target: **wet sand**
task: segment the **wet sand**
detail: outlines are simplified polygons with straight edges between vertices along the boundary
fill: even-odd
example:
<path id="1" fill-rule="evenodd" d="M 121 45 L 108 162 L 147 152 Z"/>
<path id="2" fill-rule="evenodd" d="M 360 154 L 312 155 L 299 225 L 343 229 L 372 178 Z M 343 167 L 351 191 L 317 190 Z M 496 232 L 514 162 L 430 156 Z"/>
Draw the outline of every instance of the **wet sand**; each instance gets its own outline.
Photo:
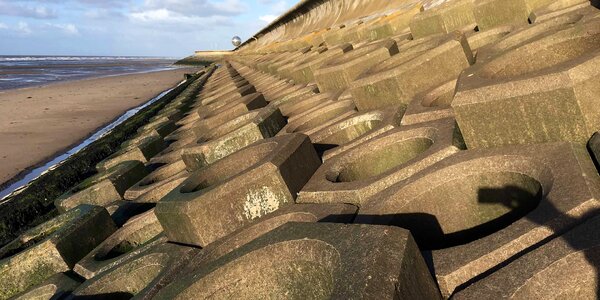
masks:
<path id="1" fill-rule="evenodd" d="M 141 105 L 160 93 L 174 86 L 183 80 L 183 74 L 192 72 L 196 69 L 185 68 L 165 71 L 64 82 L 38 87 L 0 91 L 0 186 L 22 172 L 42 163 L 65 151 L 119 116 L 129 109 Z"/>

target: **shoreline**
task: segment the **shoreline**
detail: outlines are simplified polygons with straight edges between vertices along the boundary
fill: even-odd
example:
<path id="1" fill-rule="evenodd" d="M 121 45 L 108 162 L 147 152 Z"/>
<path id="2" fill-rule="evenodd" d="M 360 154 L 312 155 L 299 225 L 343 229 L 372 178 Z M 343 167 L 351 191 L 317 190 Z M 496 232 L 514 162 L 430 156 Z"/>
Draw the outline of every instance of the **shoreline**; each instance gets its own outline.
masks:
<path id="1" fill-rule="evenodd" d="M 101 96 L 106 99 L 103 104 L 110 104 L 117 107 L 104 111 L 102 109 L 102 104 L 92 105 L 88 104 L 89 111 L 68 111 L 58 112 L 61 116 L 58 121 L 64 124 L 57 126 L 65 128 L 64 122 L 77 120 L 87 114 L 91 119 L 90 110 L 99 109 L 102 113 L 85 128 L 74 128 L 72 138 L 68 139 L 68 143 L 60 143 L 52 142 L 51 151 L 45 148 L 41 151 L 39 144 L 44 142 L 48 143 L 47 139 L 54 135 L 66 135 L 63 131 L 44 133 L 40 140 L 35 138 L 26 143 L 22 143 L 18 146 L 10 145 L 12 132 L 6 128 L 6 121 L 2 122 L 6 117 L 6 107 L 0 109 L 0 146 L 0 163 L 0 190 L 4 190 L 11 185 L 21 180 L 32 171 L 50 162 L 83 142 L 105 127 L 119 119 L 125 113 L 150 101 L 165 91 L 174 87 L 183 80 L 183 74 L 193 72 L 196 68 L 179 68 L 168 70 L 141 73 L 113 75 L 56 82 L 44 85 L 14 89 L 0 91 L 0 103 L 5 102 L 6 98 L 11 98 L 17 95 L 22 98 L 26 94 L 62 93 L 70 88 L 86 86 L 90 89 L 75 90 L 83 92 L 75 102 L 81 106 L 98 99 L 89 95 L 91 89 L 98 89 L 98 83 L 107 84 L 110 90 L 111 81 L 116 81 L 116 85 L 121 85 L 125 82 L 132 82 L 133 87 L 128 85 L 127 89 L 134 89 L 133 93 L 138 95 L 119 105 L 115 105 L 108 99 L 117 98 L 124 101 L 123 96 L 108 93 Z M 14 153 L 6 154 L 8 147 L 32 150 L 37 146 L 34 158 L 27 159 Z M 159 82 L 149 88 L 143 82 Z M 30 131 L 36 127 L 32 124 L 24 124 Z M 32 119 L 30 123 L 39 123 L 39 119 Z M 32 104 L 35 108 L 39 109 L 39 105 Z M 24 130 L 25 136 L 28 130 Z M 114 91 L 118 94 L 119 89 Z"/>
<path id="2" fill-rule="evenodd" d="M 159 67 L 151 69 L 137 71 L 127 72 L 120 72 L 99 74 L 83 75 L 81 77 L 75 76 L 72 78 L 67 77 L 60 79 L 52 81 L 37 83 L 33 83 L 29 85 L 4 89 L 0 88 L 0 94 L 11 91 L 24 89 L 44 87 L 55 84 L 71 82 L 86 80 L 128 75 L 145 74 L 157 72 L 169 71 L 176 70 L 184 68 L 195 68 L 194 66 L 190 66 L 170 64 L 169 67 Z M 19 70 L 27 70 L 27 68 L 22 68 Z M 11 70 L 11 68 L 4 68 L 8 70 Z M 0 75 L 4 75 L 1 71 Z M 37 74 L 33 72 L 29 74 Z M 10 75 L 12 73 L 5 73 Z M 20 73 L 14 73 L 17 75 Z"/>
<path id="3" fill-rule="evenodd" d="M 10 197 L 18 191 L 25 188 L 38 177 L 52 169 L 57 167 L 66 160 L 80 151 L 88 145 L 101 138 L 105 134 L 110 134 L 110 131 L 120 124 L 136 114 L 134 113 L 118 123 L 117 122 L 133 110 L 141 110 L 160 98 L 177 87 L 175 86 L 159 93 L 141 105 L 132 108 L 115 117 L 112 121 L 97 128 L 89 135 L 53 154 L 47 157 L 39 163 L 28 167 L 20 173 L 7 181 L 0 183 L 0 205 L 5 202 L 5 198 Z M 26 179 L 30 173 L 33 177 L 21 185 L 15 187 L 11 190 L 6 190 L 15 184 Z M 42 168 L 56 160 L 58 160 L 55 163 L 39 173 L 33 173 L 37 168 Z M 104 130 L 105 132 L 94 140 L 89 141 L 89 143 L 83 144 Z M 106 128 L 112 125 L 112 127 L 105 131 Z M 61 157 L 67 155 L 63 159 L 59 160 Z"/>

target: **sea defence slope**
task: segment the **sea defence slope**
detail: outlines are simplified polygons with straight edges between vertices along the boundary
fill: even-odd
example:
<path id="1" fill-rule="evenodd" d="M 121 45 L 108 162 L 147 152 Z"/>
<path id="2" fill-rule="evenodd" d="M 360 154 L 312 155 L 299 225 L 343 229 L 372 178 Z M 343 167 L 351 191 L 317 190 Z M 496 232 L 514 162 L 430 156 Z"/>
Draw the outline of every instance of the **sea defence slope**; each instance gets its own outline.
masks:
<path id="1" fill-rule="evenodd" d="M 549 298 L 590 299 L 600 298 L 600 176 L 597 169 L 600 156 L 600 10 L 583 0 L 328 1 L 303 1 L 245 43 L 196 75 L 185 90 L 156 110 L 156 115 L 95 166 L 95 172 L 52 199 L 57 216 L 23 233 L 0 250 L 0 296 L 29 298 L 44 295 L 78 298 L 192 299 L 545 299 Z"/>

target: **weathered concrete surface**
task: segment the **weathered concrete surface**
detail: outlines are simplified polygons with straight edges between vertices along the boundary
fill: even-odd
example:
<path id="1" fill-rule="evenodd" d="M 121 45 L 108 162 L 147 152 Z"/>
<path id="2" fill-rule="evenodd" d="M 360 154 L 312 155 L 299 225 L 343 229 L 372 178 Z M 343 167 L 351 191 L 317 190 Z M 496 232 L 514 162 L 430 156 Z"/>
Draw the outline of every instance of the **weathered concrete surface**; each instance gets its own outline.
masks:
<path id="1" fill-rule="evenodd" d="M 194 173 L 177 188 L 166 196 L 157 204 L 156 213 L 169 239 L 180 243 L 196 245 L 203 247 L 248 223 L 293 202 L 298 192 L 320 164 L 316 152 L 306 136 L 297 134 L 265 140 L 254 144 L 225 158 L 206 168 L 200 169 Z M 220 214 L 213 214 L 217 210 Z"/>
<path id="2" fill-rule="evenodd" d="M 73 271 L 79 275 L 87 279 L 91 278 L 111 268 L 120 264 L 132 255 L 139 253 L 145 249 L 142 246 L 152 242 L 163 230 L 155 215 L 154 209 L 133 218 L 125 223 L 125 224 L 91 251 L 74 266 Z"/>
<path id="3" fill-rule="evenodd" d="M 148 174 L 146 169 L 142 163 L 138 161 L 125 161 L 112 167 L 107 170 L 87 179 L 70 190 L 55 201 L 55 205 L 62 213 L 81 204 L 106 205 L 115 201 L 123 199 L 123 196 L 126 190 Z"/>
<path id="4" fill-rule="evenodd" d="M 452 299 L 481 299 L 481 297 L 499 299 L 547 299 L 558 296 L 568 299 L 593 299 L 598 297 L 598 267 L 600 263 L 599 251 L 600 239 L 599 231 L 600 223 L 600 218 L 596 217 L 534 250 L 504 267 L 485 279 L 456 294 Z"/>
<path id="5" fill-rule="evenodd" d="M 455 98 L 452 105 L 467 144 L 471 148 L 493 147 L 510 144 L 539 143 L 565 140 L 583 145 L 600 126 L 600 108 L 597 104 L 597 98 L 600 88 L 595 82 L 600 73 L 600 50 L 598 46 L 600 39 L 600 20 L 591 20 L 561 26 L 561 30 L 529 40 L 526 44 L 485 56 L 481 49 L 478 59 L 479 63 L 464 72 L 459 79 Z M 520 32 L 505 37 L 509 39 Z M 485 118 L 493 113 L 493 118 Z"/>
<path id="6" fill-rule="evenodd" d="M 374 197 L 361 207 L 356 222 L 371 224 L 389 224 L 410 229 L 421 249 L 432 249 L 432 259 L 438 283 L 443 295 L 447 297 L 458 287 L 501 264 L 512 256 L 527 252 L 528 248 L 555 234 L 565 232 L 599 209 L 600 178 L 584 147 L 567 143 L 556 143 L 481 150 L 469 150 L 458 153 Z"/>
<path id="7" fill-rule="evenodd" d="M 192 297 L 204 298 L 209 297 L 223 298 L 238 297 L 276 298 L 284 294 L 289 298 L 348 299 L 359 295 L 364 298 L 377 299 L 390 299 L 396 297 L 411 299 L 439 299 L 439 293 L 429 274 L 426 265 L 408 231 L 397 228 L 357 225 L 301 223 L 289 223 L 279 227 L 216 261 L 191 276 L 174 282 L 165 288 L 157 295 L 157 299 L 188 299 Z M 244 284 L 234 284 L 241 275 L 244 279 Z M 370 243 L 369 240 L 377 240 L 379 243 Z"/>
<path id="8" fill-rule="evenodd" d="M 407 178 L 437 162 L 461 150 L 454 139 L 455 125 L 453 118 L 439 121 L 412 126 L 404 126 L 391 130 L 341 154 L 327 160 L 315 173 L 299 194 L 297 202 L 302 203 L 352 203 L 360 206 L 370 197 L 394 184 Z"/>
<path id="9" fill-rule="evenodd" d="M 443 37 L 436 36 L 425 40 L 409 41 L 399 47 L 401 53 L 392 57 L 364 73 L 355 81 L 350 89 L 355 102 L 359 110 L 377 109 L 392 105 L 407 105 L 412 97 L 458 77 L 458 75 L 474 61 L 470 48 L 464 35 L 453 33 Z"/>
<path id="10" fill-rule="evenodd" d="M 43 282 L 31 288 L 26 291 L 15 296 L 10 299 L 19 300 L 29 300 L 33 299 L 40 300 L 47 300 L 58 299 L 67 296 L 82 283 L 64 273 L 59 273 L 53 276 L 52 276 Z"/>
<path id="11" fill-rule="evenodd" d="M 116 230 L 114 223 L 105 209 L 97 206 L 82 205 L 61 215 L 26 232 L 17 239 L 0 249 L 0 298 L 6 299 L 35 285 L 41 283 L 52 275 L 70 270 L 78 260 L 84 256 L 99 243 L 106 238 Z"/>
<path id="12" fill-rule="evenodd" d="M 153 284 L 155 280 L 182 267 L 190 258 L 200 250 L 196 248 L 177 245 L 169 243 L 161 243 L 151 247 L 121 264 L 95 277 L 86 281 L 81 285 L 72 293 L 75 298 L 89 296 L 99 295 L 111 299 L 121 297 L 131 298 Z"/>

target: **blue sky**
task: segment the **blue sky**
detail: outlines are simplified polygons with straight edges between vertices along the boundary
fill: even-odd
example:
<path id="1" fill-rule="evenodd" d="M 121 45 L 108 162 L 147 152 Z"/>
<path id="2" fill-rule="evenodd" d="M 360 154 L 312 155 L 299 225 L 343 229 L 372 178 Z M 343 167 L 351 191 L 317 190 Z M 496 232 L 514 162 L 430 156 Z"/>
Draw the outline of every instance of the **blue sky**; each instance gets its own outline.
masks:
<path id="1" fill-rule="evenodd" d="M 298 0 L 0 0 L 0 55 L 135 55 L 181 57 L 189 55 L 195 50 L 211 50 L 232 49 L 231 38 L 238 34 L 244 41 L 265 26 L 274 18 L 295 4 Z"/>

